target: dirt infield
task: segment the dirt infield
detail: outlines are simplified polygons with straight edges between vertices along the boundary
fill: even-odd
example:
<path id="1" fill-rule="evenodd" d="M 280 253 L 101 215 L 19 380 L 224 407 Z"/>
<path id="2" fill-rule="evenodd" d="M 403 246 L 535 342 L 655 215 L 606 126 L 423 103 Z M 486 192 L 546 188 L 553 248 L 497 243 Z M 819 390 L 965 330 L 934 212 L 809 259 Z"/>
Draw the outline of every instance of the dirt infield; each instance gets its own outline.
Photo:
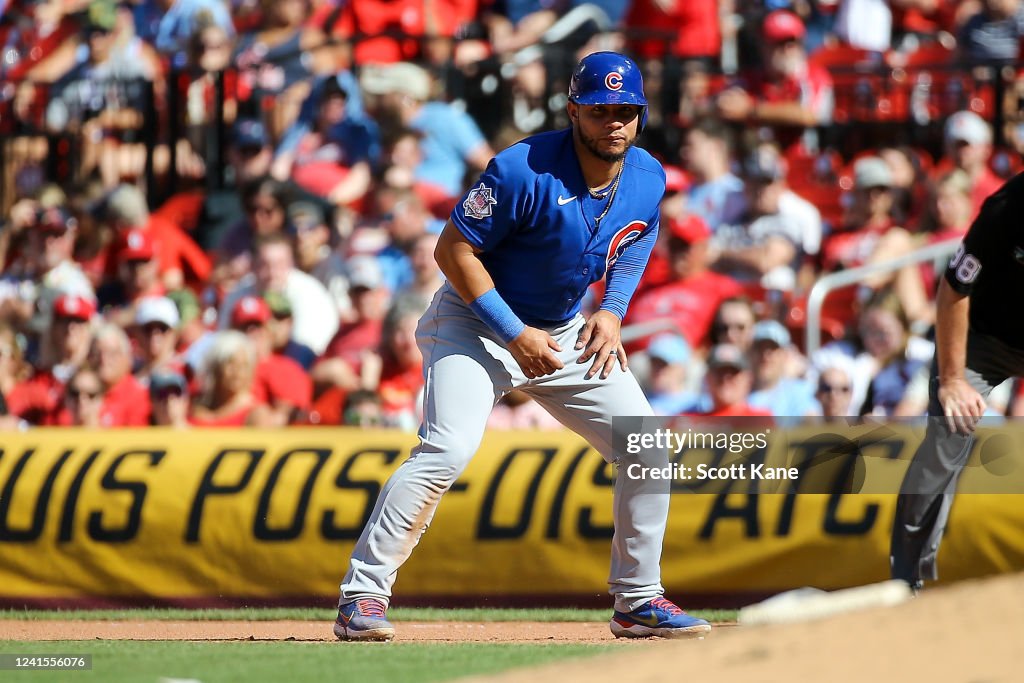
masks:
<path id="1" fill-rule="evenodd" d="M 162 640 L 229 641 L 247 640 L 264 641 L 336 641 L 329 623 L 301 621 L 30 621 L 4 620 L 0 622 L 0 640 L 38 641 L 57 640 Z M 397 622 L 398 638 L 401 642 L 471 642 L 594 643 L 614 641 L 606 623 L 468 622 L 423 623 Z"/>
<path id="2" fill-rule="evenodd" d="M 797 681 L 827 681 L 831 683 L 927 681 L 958 683 L 1009 683 L 1022 681 L 1020 644 L 1024 628 L 1024 573 L 982 581 L 973 581 L 927 591 L 914 600 L 894 607 L 851 613 L 817 621 L 787 625 L 726 629 L 702 641 L 669 642 L 654 650 L 648 648 L 508 673 L 474 680 L 489 683 L 515 683 L 521 681 L 558 680 L 562 683 L 580 681 L 663 680 L 669 671 L 692 672 L 693 679 L 718 683 L 793 683 Z"/>

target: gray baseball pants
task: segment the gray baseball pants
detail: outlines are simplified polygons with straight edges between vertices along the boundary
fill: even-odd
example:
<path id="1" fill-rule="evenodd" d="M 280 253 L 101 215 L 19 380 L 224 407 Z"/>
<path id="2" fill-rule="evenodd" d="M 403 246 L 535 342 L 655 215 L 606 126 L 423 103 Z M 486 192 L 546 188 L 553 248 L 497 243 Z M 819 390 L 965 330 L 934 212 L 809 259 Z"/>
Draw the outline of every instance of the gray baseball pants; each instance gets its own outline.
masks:
<path id="1" fill-rule="evenodd" d="M 926 435 L 915 454 L 902 483 L 898 498 L 891 539 L 890 556 L 892 578 L 902 579 L 918 587 L 923 580 L 937 580 L 937 556 L 948 519 L 959 477 L 968 460 L 975 441 L 975 436 L 950 432 L 938 396 L 938 373 L 937 359 L 933 363 Z M 966 379 L 985 399 L 994 388 L 1009 378 L 1024 375 L 1024 351 L 1009 346 L 997 338 L 969 331 L 967 346 Z"/>
<path id="2" fill-rule="evenodd" d="M 547 330 L 563 349 L 558 355 L 565 367 L 552 375 L 528 380 L 507 348 L 446 283 L 438 292 L 417 327 L 417 340 L 425 361 L 424 411 L 418 445 L 385 485 L 355 547 L 341 589 L 341 605 L 366 596 L 389 601 L 398 569 L 407 559 L 432 519 L 439 501 L 474 456 L 484 434 L 487 419 L 496 401 L 513 388 L 525 391 L 566 426 L 587 440 L 610 463 L 618 462 L 612 447 L 612 416 L 649 416 L 654 415 L 633 374 L 616 366 L 607 379 L 583 378 L 593 361 L 578 365 L 577 337 L 586 322 L 581 315 L 561 326 Z M 636 481 L 618 472 L 613 495 L 614 536 L 612 541 L 609 592 L 615 597 L 615 609 L 628 612 L 664 592 L 660 579 L 660 560 L 669 504 L 669 482 Z"/>

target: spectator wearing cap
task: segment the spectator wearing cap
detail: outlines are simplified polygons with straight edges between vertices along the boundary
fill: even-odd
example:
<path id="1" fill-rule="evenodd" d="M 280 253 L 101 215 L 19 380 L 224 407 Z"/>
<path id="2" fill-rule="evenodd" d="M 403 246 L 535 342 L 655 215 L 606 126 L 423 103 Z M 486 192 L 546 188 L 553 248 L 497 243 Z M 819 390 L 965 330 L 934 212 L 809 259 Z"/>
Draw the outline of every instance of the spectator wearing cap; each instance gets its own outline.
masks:
<path id="1" fill-rule="evenodd" d="M 632 304 L 627 314 L 628 325 L 663 319 L 671 320 L 692 348 L 705 345 L 715 311 L 723 301 L 742 292 L 742 286 L 729 276 L 711 271 L 708 266 L 708 243 L 711 233 L 702 219 L 694 215 L 672 220 L 668 225 L 668 255 L 670 276 L 667 282 L 641 293 Z"/>
<path id="2" fill-rule="evenodd" d="M 662 165 L 666 175 L 666 189 L 660 204 L 661 224 L 666 225 L 675 220 L 687 219 L 690 215 L 687 209 L 687 191 L 690 185 L 689 176 L 681 168 L 670 165 Z M 634 294 L 634 299 L 650 289 L 664 284 L 672 278 L 668 252 L 667 231 L 662 230 L 649 258 L 648 263 Z M 599 292 L 593 291 L 592 295 L 600 296 Z"/>
<path id="3" fill-rule="evenodd" d="M 979 10 L 965 21 L 959 31 L 958 47 L 965 61 L 974 62 L 1013 64 L 1017 62 L 1020 54 L 1021 39 L 1024 35 L 1024 4 L 1019 0 L 982 0 Z"/>
<path id="4" fill-rule="evenodd" d="M 109 423 L 109 415 L 104 409 L 107 390 L 96 369 L 91 366 L 87 365 L 78 369 L 69 381 L 64 396 L 64 405 L 66 412 L 66 425 L 71 426 L 93 428 L 100 428 L 114 426 Z"/>
<path id="5" fill-rule="evenodd" d="M 749 364 L 745 354 L 740 348 L 730 344 L 720 344 L 713 347 L 708 355 L 705 382 L 710 402 L 710 408 L 703 411 L 694 411 L 695 415 L 710 417 L 771 416 L 771 411 L 753 407 L 749 403 L 752 381 Z"/>
<path id="6" fill-rule="evenodd" d="M 818 403 L 818 413 L 828 422 L 853 415 L 851 404 L 853 381 L 848 363 L 834 363 L 819 369 L 815 398 Z"/>
<path id="7" fill-rule="evenodd" d="M 740 224 L 720 226 L 712 241 L 712 250 L 715 255 L 713 267 L 717 270 L 731 275 L 738 280 L 760 284 L 764 289 L 790 291 L 797 286 L 797 275 L 808 249 L 815 254 L 820 244 L 821 232 L 820 216 L 814 221 L 816 211 L 811 207 L 811 220 L 805 220 L 804 200 L 790 198 L 796 210 L 783 211 L 786 192 L 786 165 L 775 146 L 765 144 L 757 147 L 743 163 L 746 204 Z"/>
<path id="8" fill-rule="evenodd" d="M 138 133 L 143 125 L 144 87 L 126 87 L 127 83 L 143 80 L 153 82 L 159 92 L 162 86 L 162 71 L 158 56 L 151 46 L 136 35 L 130 9 L 119 5 L 115 0 L 93 0 L 85 4 L 84 32 L 69 37 L 49 58 L 38 64 L 29 74 L 29 81 L 49 83 L 45 125 L 53 131 L 78 130 L 82 144 L 82 165 L 77 172 L 82 178 L 98 171 L 106 188 L 114 187 L 121 177 L 140 176 L 142 172 L 143 146 L 124 135 Z"/>
<path id="9" fill-rule="evenodd" d="M 300 420 L 309 411 L 312 398 L 312 385 L 308 374 L 296 361 L 275 351 L 268 324 L 272 317 L 270 307 L 262 297 L 246 296 L 240 299 L 234 307 L 231 318 L 232 329 L 245 333 L 255 350 L 256 366 L 252 392 L 256 404 L 251 415 L 250 424 L 262 427 L 281 427 Z"/>
<path id="10" fill-rule="evenodd" d="M 989 162 L 992 152 L 992 132 L 989 124 L 976 113 L 969 111 L 962 111 L 954 114 L 947 120 L 944 129 L 945 150 L 954 167 L 967 173 L 971 183 L 971 194 L 974 211 L 972 217 L 976 216 L 985 200 L 1001 186 L 1003 182 L 989 167 Z"/>
<path id="11" fill-rule="evenodd" d="M 119 326 L 108 323 L 98 328 L 93 339 L 90 355 L 90 361 L 97 371 L 106 388 L 106 393 L 103 404 L 104 418 L 108 426 L 144 426 L 149 424 L 150 404 L 148 391 L 131 373 L 132 359 L 131 344 L 126 332 Z"/>
<path id="12" fill-rule="evenodd" d="M 323 80 L 316 92 L 318 97 L 315 113 L 308 125 L 299 120 L 276 151 L 273 166 L 274 176 L 282 180 L 289 178 L 306 191 L 335 205 L 355 205 L 366 195 L 371 185 L 371 166 L 376 163 L 380 153 L 379 132 L 375 122 L 366 115 L 349 115 L 348 108 L 350 90 L 358 87 L 353 79 L 332 76 Z"/>
<path id="13" fill-rule="evenodd" d="M 764 320 L 755 324 L 753 331 L 753 340 L 750 353 L 753 373 L 753 390 L 748 400 L 751 406 L 769 411 L 780 425 L 799 424 L 803 418 L 816 414 L 816 408 L 812 386 L 804 380 L 789 376 L 795 351 L 792 347 L 790 333 L 782 324 L 774 320 Z"/>
<path id="14" fill-rule="evenodd" d="M 190 427 L 188 418 L 190 407 L 190 399 L 187 380 L 182 373 L 172 369 L 162 369 L 150 375 L 149 388 L 150 401 L 152 407 L 150 425 L 184 429 Z"/>
<path id="15" fill-rule="evenodd" d="M 377 254 L 383 273 L 385 286 L 394 294 L 411 283 L 414 275 L 409 253 L 417 240 L 428 232 L 433 219 L 414 192 L 404 191 L 396 196 L 389 212 L 384 218 L 382 226 L 386 229 L 391 242 Z"/>
<path id="16" fill-rule="evenodd" d="M 339 317 L 335 303 L 326 289 L 317 279 L 295 267 L 292 241 L 285 235 L 268 235 L 257 240 L 254 272 L 242 278 L 238 285 L 225 298 L 221 306 L 220 326 L 223 330 L 230 325 L 230 315 L 239 299 L 246 296 L 261 296 L 271 291 L 283 294 L 291 304 L 294 320 L 294 340 L 319 353 L 323 352 L 338 329 Z"/>
<path id="17" fill-rule="evenodd" d="M 240 118 L 234 124 L 232 134 L 231 145 L 228 151 L 230 166 L 234 174 L 233 183 L 239 187 L 267 176 L 271 171 L 274 154 L 264 122 L 257 118 Z"/>
<path id="18" fill-rule="evenodd" d="M 324 286 L 334 301 L 340 317 L 344 319 L 351 317 L 351 301 L 348 295 L 348 284 L 345 274 L 345 260 L 332 243 L 332 232 L 320 205 L 310 202 L 298 201 L 288 207 L 288 221 L 295 231 L 296 240 L 295 253 L 296 264 L 299 269 L 312 276 Z"/>
<path id="19" fill-rule="evenodd" d="M 177 355 L 178 331 L 180 324 L 180 317 L 177 307 L 171 299 L 163 296 L 146 297 L 138 302 L 135 312 L 134 328 L 136 332 L 139 364 L 135 371 L 135 376 L 140 383 L 147 385 L 153 373 L 162 369 L 184 370 L 183 365 Z"/>
<path id="20" fill-rule="evenodd" d="M 209 258 L 181 228 L 162 215 L 150 213 L 146 199 L 141 190 L 134 185 L 122 184 L 111 192 L 103 205 L 106 219 L 122 237 L 132 231 L 140 231 L 148 234 L 154 246 L 154 250 L 159 259 L 159 269 L 161 282 L 167 290 L 180 289 L 186 282 L 200 284 L 207 282 L 211 272 L 211 264 Z"/>
<path id="21" fill-rule="evenodd" d="M 87 360 L 92 332 L 91 324 L 96 311 L 94 302 L 89 298 L 65 294 L 57 297 L 53 304 L 51 327 L 42 342 L 42 352 L 31 376 L 15 385 L 6 398 L 10 413 L 33 425 L 53 425 L 58 423 L 58 416 L 61 410 L 65 384 L 70 378 Z"/>
<path id="22" fill-rule="evenodd" d="M 689 189 L 687 206 L 688 210 L 703 219 L 713 233 L 721 224 L 733 224 L 739 220 L 743 206 L 743 181 L 731 172 L 731 130 L 723 121 L 714 117 L 705 117 L 697 120 L 686 132 L 680 151 L 684 166 L 693 179 Z"/>
<path id="23" fill-rule="evenodd" d="M 407 62 L 387 65 L 364 67 L 361 73 L 361 86 L 365 93 L 378 99 L 376 109 L 378 119 L 398 120 L 402 126 L 419 131 L 423 135 L 422 144 L 424 159 L 416 171 L 416 178 L 441 185 L 450 197 L 459 197 L 463 192 L 463 180 L 468 170 L 483 171 L 494 154 L 473 118 L 449 104 L 430 100 L 431 76 L 423 69 Z"/>
<path id="24" fill-rule="evenodd" d="M 62 294 L 70 294 L 94 300 L 95 296 L 90 280 L 73 258 L 73 253 L 78 223 L 62 206 L 38 209 L 28 230 L 28 243 L 26 251 L 19 260 L 6 269 L 5 284 L 10 294 L 5 306 L 8 318 L 13 324 L 20 325 L 28 321 L 30 330 L 36 334 L 44 334 L 49 326 L 54 300 Z"/>
<path id="25" fill-rule="evenodd" d="M 646 389 L 646 393 L 655 415 L 672 416 L 694 411 L 700 396 L 690 390 L 690 367 L 694 361 L 690 346 L 685 337 L 675 334 L 662 334 L 652 340 L 646 351 L 650 364 Z"/>
<path id="26" fill-rule="evenodd" d="M 257 361 L 252 342 L 244 333 L 233 330 L 226 330 L 217 333 L 205 350 L 198 373 L 201 387 L 200 393 L 192 403 L 189 423 L 195 426 L 212 427 L 235 427 L 247 425 L 256 402 L 253 392 L 254 373 Z"/>
<path id="27" fill-rule="evenodd" d="M 270 317 L 266 324 L 271 338 L 271 344 L 275 354 L 282 355 L 293 360 L 308 372 L 316 361 L 317 356 L 310 348 L 295 341 L 292 337 L 294 323 L 292 310 L 290 301 L 283 294 L 271 291 L 266 293 L 263 297 L 270 311 Z"/>
<path id="28" fill-rule="evenodd" d="M 764 53 L 761 67 L 743 78 L 740 85 L 731 87 L 720 94 L 716 106 L 717 113 L 727 121 L 770 128 L 777 143 L 788 152 L 792 149 L 814 152 L 818 146 L 813 128 L 831 123 L 834 102 L 832 78 L 824 68 L 808 60 L 804 45 L 806 30 L 802 20 L 794 13 L 782 9 L 772 11 L 765 17 L 762 27 Z"/>
<path id="29" fill-rule="evenodd" d="M 136 312 L 137 303 L 144 298 L 164 295 L 166 291 L 161 281 L 159 271 L 159 260 L 154 241 L 150 233 L 142 230 L 130 230 L 120 236 L 119 242 L 116 246 L 116 279 L 101 287 L 98 293 L 100 306 L 109 319 L 126 328 L 133 324 Z"/>
<path id="30" fill-rule="evenodd" d="M 377 348 L 381 343 L 383 332 L 383 321 L 390 306 L 390 295 L 384 284 L 382 271 L 376 257 L 361 255 L 349 259 L 348 267 L 349 294 L 353 302 L 354 319 L 342 324 L 320 359 L 313 367 L 312 374 L 319 393 L 332 386 L 349 392 L 362 385 L 361 375 L 362 367 L 368 351 Z"/>
<path id="31" fill-rule="evenodd" d="M 854 187 L 842 225 L 824 240 L 821 254 L 822 268 L 826 273 L 864 265 L 875 251 L 882 236 L 896 227 L 893 217 L 894 199 L 891 192 L 892 173 L 885 161 L 875 156 L 867 156 L 856 160 L 853 169 Z"/>

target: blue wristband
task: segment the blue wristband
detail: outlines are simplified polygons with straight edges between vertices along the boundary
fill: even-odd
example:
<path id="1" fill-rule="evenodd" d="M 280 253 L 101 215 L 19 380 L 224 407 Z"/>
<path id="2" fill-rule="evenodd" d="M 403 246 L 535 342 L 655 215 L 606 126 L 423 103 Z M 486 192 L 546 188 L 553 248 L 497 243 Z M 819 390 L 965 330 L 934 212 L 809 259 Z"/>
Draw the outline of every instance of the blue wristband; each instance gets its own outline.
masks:
<path id="1" fill-rule="evenodd" d="M 519 336 L 525 328 L 525 324 L 519 319 L 500 295 L 493 287 L 468 305 L 483 322 L 487 324 L 506 345 Z"/>

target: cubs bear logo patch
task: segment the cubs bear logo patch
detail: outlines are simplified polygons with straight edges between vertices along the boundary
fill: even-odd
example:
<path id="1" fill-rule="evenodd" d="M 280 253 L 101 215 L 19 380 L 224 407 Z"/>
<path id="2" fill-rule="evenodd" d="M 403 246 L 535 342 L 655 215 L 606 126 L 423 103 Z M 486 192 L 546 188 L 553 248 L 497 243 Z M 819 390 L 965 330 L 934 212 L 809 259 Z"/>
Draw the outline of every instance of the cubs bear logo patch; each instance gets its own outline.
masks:
<path id="1" fill-rule="evenodd" d="M 466 216 L 477 219 L 483 219 L 492 215 L 492 208 L 497 202 L 493 195 L 492 189 L 481 182 L 479 186 L 469 191 L 463 203 L 463 208 Z"/>

